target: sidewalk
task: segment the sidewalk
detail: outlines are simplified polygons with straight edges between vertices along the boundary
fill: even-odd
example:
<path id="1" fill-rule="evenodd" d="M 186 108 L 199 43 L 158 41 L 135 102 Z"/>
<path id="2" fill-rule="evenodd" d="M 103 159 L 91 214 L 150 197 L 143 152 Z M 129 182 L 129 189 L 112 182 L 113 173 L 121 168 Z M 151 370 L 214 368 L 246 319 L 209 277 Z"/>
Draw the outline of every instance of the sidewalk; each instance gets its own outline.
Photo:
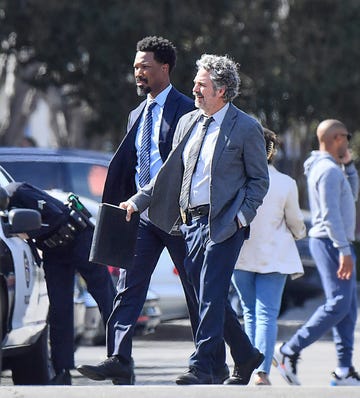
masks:
<path id="1" fill-rule="evenodd" d="M 359 398 L 359 391 L 357 387 L 340 387 L 336 388 L 310 387 L 297 388 L 285 387 L 272 388 L 227 386 L 204 386 L 105 386 L 72 387 L 68 386 L 38 387 L 33 386 L 1 387 L 1 398 L 46 398 L 51 395 L 54 398 L 70 397 L 73 398 L 87 398 L 91 397 L 102 398 L 117 398 L 121 396 L 128 398 L 200 398 L 204 397 L 209 398 L 286 398 L 311 398 L 315 397 L 328 398 Z"/>

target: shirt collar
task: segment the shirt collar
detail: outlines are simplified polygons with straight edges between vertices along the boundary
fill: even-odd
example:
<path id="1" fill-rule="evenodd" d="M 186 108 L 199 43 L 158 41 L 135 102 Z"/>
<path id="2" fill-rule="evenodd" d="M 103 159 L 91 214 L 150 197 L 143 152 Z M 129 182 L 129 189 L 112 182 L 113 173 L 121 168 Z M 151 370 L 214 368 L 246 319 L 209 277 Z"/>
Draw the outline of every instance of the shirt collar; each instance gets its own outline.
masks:
<path id="1" fill-rule="evenodd" d="M 221 126 L 222 123 L 226 113 L 229 107 L 229 103 L 226 103 L 221 109 L 212 115 L 212 116 L 214 120 L 217 124 L 217 125 Z"/>
<path id="2" fill-rule="evenodd" d="M 153 99 L 148 95 L 147 99 L 147 103 L 148 105 L 150 101 L 155 101 L 159 106 L 163 107 L 165 103 L 167 97 L 169 93 L 172 88 L 172 85 L 170 84 L 161 92 Z"/>

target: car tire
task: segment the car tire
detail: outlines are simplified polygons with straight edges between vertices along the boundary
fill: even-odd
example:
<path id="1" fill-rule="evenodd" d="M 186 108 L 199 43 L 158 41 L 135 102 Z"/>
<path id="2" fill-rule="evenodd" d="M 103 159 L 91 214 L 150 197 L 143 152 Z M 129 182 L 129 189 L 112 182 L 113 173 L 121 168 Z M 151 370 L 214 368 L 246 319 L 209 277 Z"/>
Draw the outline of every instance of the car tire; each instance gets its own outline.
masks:
<path id="1" fill-rule="evenodd" d="M 53 373 L 50 357 L 49 346 L 49 341 L 48 326 L 46 326 L 35 344 L 23 355 L 16 358 L 16 363 L 13 363 L 11 367 L 12 371 L 12 377 L 14 385 L 44 385 L 48 384 Z"/>

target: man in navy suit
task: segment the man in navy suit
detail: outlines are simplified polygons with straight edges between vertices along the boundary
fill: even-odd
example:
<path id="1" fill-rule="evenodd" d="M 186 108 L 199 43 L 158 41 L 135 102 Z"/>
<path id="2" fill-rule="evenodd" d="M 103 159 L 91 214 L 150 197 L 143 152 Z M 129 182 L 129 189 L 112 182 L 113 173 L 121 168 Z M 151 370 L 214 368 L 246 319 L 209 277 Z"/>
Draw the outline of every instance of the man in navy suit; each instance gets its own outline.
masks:
<path id="1" fill-rule="evenodd" d="M 148 208 L 150 220 L 165 232 L 173 231 L 179 223 L 187 245 L 187 256 L 185 260 L 185 268 L 196 295 L 199 307 L 199 321 L 195 336 L 196 351 L 190 357 L 189 370 L 175 380 L 177 384 L 209 384 L 214 382 L 214 376 L 220 367 L 225 367 L 225 357 L 224 338 L 229 344 L 235 364 L 233 375 L 224 384 L 247 384 L 254 369 L 260 365 L 265 357 L 253 347 L 239 324 L 227 298 L 232 272 L 243 242 L 249 236 L 249 226 L 267 191 L 269 182 L 265 144 L 262 128 L 257 121 L 231 104 L 238 92 L 239 80 L 236 64 L 227 57 L 205 54 L 197 62 L 198 71 L 194 80 L 193 92 L 198 109 L 183 116 L 178 122 L 173 141 L 173 150 L 158 174 L 156 181 L 151 182 L 126 201 L 120 204 L 121 208 L 126 209 L 128 221 L 135 210 L 141 212 Z"/>
<path id="2" fill-rule="evenodd" d="M 104 189 L 102 201 L 110 204 L 117 205 L 131 196 L 141 187 L 143 178 L 142 161 L 143 156 L 151 154 L 147 159 L 148 163 L 147 178 L 153 179 L 170 152 L 176 124 L 181 116 L 194 109 L 194 102 L 174 88 L 170 82 L 170 74 L 176 63 L 176 50 L 171 42 L 161 37 L 146 37 L 137 43 L 137 50 L 134 62 L 134 73 L 138 94 L 146 96 L 145 100 L 129 114 L 127 133 L 111 161 Z M 193 330 L 196 330 L 198 317 L 196 299 L 185 273 L 184 262 L 186 248 L 183 238 L 166 233 L 150 222 L 146 213 L 142 213 L 140 221 L 136 250 L 132 269 L 121 271 L 112 313 L 107 323 L 107 359 L 96 366 L 82 365 L 77 368 L 80 373 L 94 380 L 111 379 L 114 384 L 134 384 L 134 372 L 131 354 L 134 326 L 144 304 L 151 276 L 163 249 L 167 248 L 178 272 L 183 286 Z M 147 116 L 149 107 L 151 119 L 151 137 L 149 136 L 149 146 L 146 151 L 142 151 L 146 143 L 145 129 L 148 125 Z"/>

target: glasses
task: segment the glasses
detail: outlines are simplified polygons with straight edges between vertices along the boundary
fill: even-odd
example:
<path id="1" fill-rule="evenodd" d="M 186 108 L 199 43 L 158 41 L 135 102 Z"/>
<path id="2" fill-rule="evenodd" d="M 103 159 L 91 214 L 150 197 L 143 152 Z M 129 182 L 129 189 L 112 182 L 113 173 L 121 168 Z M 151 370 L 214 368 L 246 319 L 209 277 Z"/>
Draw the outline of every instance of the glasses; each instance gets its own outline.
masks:
<path id="1" fill-rule="evenodd" d="M 352 137 L 352 134 L 350 133 L 346 133 L 348 134 L 337 134 L 339 135 L 347 138 L 348 141 L 350 141 Z"/>

